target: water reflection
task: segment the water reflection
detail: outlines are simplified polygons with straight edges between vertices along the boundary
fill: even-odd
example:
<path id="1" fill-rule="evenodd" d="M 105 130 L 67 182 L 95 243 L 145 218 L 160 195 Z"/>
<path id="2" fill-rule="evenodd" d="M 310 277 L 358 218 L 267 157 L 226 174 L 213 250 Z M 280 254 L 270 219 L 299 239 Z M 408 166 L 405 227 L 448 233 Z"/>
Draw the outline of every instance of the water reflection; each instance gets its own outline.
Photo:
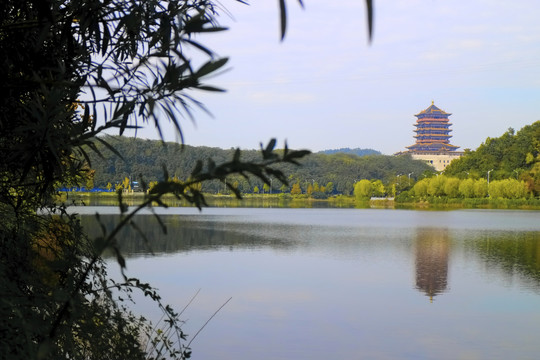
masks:
<path id="1" fill-rule="evenodd" d="M 539 213 L 474 211 L 441 212 L 317 209 L 216 209 L 197 215 L 185 211 L 180 215 L 162 214 L 168 232 L 163 233 L 157 220 L 151 215 L 138 216 L 135 221 L 146 234 L 148 244 L 133 230 L 125 229 L 117 239 L 128 259 L 129 271 L 160 288 L 160 293 L 174 305 L 184 305 L 184 296 L 201 287 L 208 297 L 197 300 L 189 315 L 190 321 L 195 324 L 204 323 L 220 304 L 219 299 L 234 298 L 198 339 L 194 348 L 198 359 L 226 358 L 289 359 L 413 359 L 417 360 L 492 359 L 532 359 L 538 357 L 537 335 L 540 330 L 540 229 L 537 221 Z M 93 235 L 100 235 L 94 216 L 82 216 L 81 221 Z M 105 227 L 111 229 L 118 220 L 117 215 L 101 215 Z M 148 245 L 157 256 L 150 258 Z"/>
<path id="2" fill-rule="evenodd" d="M 450 247 L 449 234 L 448 229 L 418 229 L 415 243 L 416 247 L 415 255 L 416 283 L 416 288 L 425 293 L 429 298 L 432 303 L 434 297 L 446 291 L 448 283 L 448 268 Z"/>
<path id="3" fill-rule="evenodd" d="M 363 225 L 359 226 L 346 225 L 354 222 L 339 218 L 340 225 L 332 226 L 332 222 L 325 218 L 310 219 L 302 218 L 306 223 L 294 221 L 290 224 L 265 220 L 260 222 L 244 217 L 235 217 L 184 215 L 162 215 L 161 219 L 167 229 L 165 233 L 155 216 L 136 216 L 136 223 L 144 232 L 144 238 L 132 228 L 127 227 L 122 230 L 117 239 L 124 254 L 129 257 L 224 249 L 230 250 L 267 248 L 289 252 L 299 249 L 341 258 L 355 258 L 381 252 L 391 255 L 400 253 L 402 258 L 413 257 L 415 274 L 415 288 L 423 293 L 432 300 L 437 296 L 448 291 L 448 277 L 450 266 L 450 257 L 461 248 L 467 254 L 473 254 L 478 261 L 482 262 L 485 270 L 491 272 L 498 271 L 510 278 L 517 276 L 533 282 L 535 288 L 540 286 L 540 231 L 515 231 L 469 230 L 432 227 L 398 228 Z M 101 229 L 94 216 L 82 216 L 81 221 L 92 237 L 100 236 Z M 99 220 L 109 232 L 119 220 L 118 215 L 101 215 Z"/>
<path id="4" fill-rule="evenodd" d="M 138 216 L 135 221 L 138 228 L 143 229 L 143 236 L 133 228 L 128 226 L 122 229 L 117 239 L 118 245 L 123 253 L 128 257 L 137 256 L 168 254 L 183 252 L 219 249 L 223 248 L 232 249 L 270 247 L 278 249 L 295 247 L 295 241 L 288 238 L 270 237 L 265 235 L 264 224 L 254 228 L 251 224 L 229 224 L 224 222 L 206 221 L 200 221 L 199 217 L 185 216 L 161 216 L 161 220 L 166 228 L 166 232 L 155 216 Z M 100 235 L 101 227 L 94 216 L 83 216 L 80 221 L 92 238 Z M 119 217 L 115 215 L 102 215 L 99 220 L 109 233 L 119 221 Z"/>
<path id="5" fill-rule="evenodd" d="M 538 288 L 540 283 L 540 233 L 531 231 L 525 232 L 512 232 L 508 231 L 496 233 L 483 232 L 472 234 L 465 240 L 465 247 L 467 251 L 477 254 L 483 265 L 487 269 L 492 272 L 501 272 L 511 281 L 517 276 L 521 278 L 525 278 L 534 283 L 533 287 Z"/>

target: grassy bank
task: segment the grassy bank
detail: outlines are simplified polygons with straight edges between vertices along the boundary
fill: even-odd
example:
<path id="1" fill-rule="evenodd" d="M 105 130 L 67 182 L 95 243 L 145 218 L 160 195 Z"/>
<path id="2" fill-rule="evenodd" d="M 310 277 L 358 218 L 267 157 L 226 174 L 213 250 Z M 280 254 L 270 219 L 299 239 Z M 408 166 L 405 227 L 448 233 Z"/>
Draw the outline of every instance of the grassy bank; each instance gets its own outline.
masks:
<path id="1" fill-rule="evenodd" d="M 451 199 L 443 197 L 433 197 L 418 201 L 397 202 L 396 207 L 403 208 L 411 208 L 424 209 L 428 208 L 433 209 L 511 209 L 534 210 L 540 210 L 540 199 L 509 199 L 497 198 L 493 199 L 489 198 L 477 198 Z"/>
<path id="2" fill-rule="evenodd" d="M 371 204 L 369 202 L 356 202 L 353 196 L 344 196 L 340 195 L 331 197 L 327 199 L 316 199 L 305 196 L 292 196 L 289 194 L 244 194 L 242 200 L 238 200 L 232 195 L 224 195 L 206 194 L 205 199 L 210 207 L 243 207 L 266 208 L 351 208 L 359 207 L 362 208 L 369 208 Z M 103 192 L 99 193 L 71 192 L 66 193 L 61 193 L 58 200 L 75 205 L 108 206 L 118 206 L 118 195 L 114 193 Z M 130 206 L 139 205 L 144 198 L 144 193 L 140 192 L 134 192 L 132 193 L 126 193 L 122 195 L 123 202 Z M 173 195 L 167 195 L 163 199 L 167 205 L 176 207 L 193 206 L 185 201 L 176 199 Z M 389 206 L 388 204 L 378 203 L 377 207 Z"/>
<path id="3" fill-rule="evenodd" d="M 540 199 L 495 199 L 483 198 L 451 199 L 443 197 L 433 197 L 416 201 L 409 199 L 405 201 L 396 201 L 387 199 L 365 200 L 359 201 L 353 196 L 338 195 L 323 199 L 316 199 L 305 196 L 292 196 L 288 194 L 244 194 L 241 201 L 230 195 L 221 195 L 207 194 L 205 197 L 210 207 L 242 207 L 265 208 L 388 208 L 411 209 L 513 209 L 540 210 Z M 69 192 L 60 194 L 59 200 L 68 204 L 102 206 L 118 206 L 118 194 L 105 192 L 99 193 Z M 145 193 L 137 192 L 123 194 L 123 201 L 128 205 L 133 206 L 141 203 Z M 164 196 L 164 202 L 169 206 L 179 207 L 192 206 L 185 201 L 179 200 L 172 195 Z"/>

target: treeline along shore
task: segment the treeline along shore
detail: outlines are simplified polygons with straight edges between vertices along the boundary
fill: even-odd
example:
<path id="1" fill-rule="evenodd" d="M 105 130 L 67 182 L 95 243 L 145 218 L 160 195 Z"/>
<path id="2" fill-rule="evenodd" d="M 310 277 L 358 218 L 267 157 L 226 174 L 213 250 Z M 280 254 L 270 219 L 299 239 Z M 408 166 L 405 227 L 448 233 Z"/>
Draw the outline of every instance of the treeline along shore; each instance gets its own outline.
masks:
<path id="1" fill-rule="evenodd" d="M 536 122 L 517 131 L 510 129 L 498 138 L 488 138 L 475 150 L 467 150 L 461 158 L 453 161 L 443 172 L 437 172 L 430 166 L 407 155 L 383 155 L 373 150 L 365 151 L 369 155 L 360 156 L 352 153 L 330 151 L 310 154 L 300 161 L 302 166 L 281 165 L 281 169 L 288 175 L 289 184 L 285 185 L 271 179 L 268 185 L 257 179 L 245 178 L 239 175 L 227 180 L 244 198 L 268 200 L 274 198 L 282 202 L 286 200 L 332 201 L 343 206 L 355 206 L 364 207 L 368 204 L 423 206 L 530 208 L 540 208 L 540 122 Z M 119 137 L 111 137 L 108 141 L 124 158 L 119 158 L 114 152 L 98 143 L 99 154 L 90 151 L 90 173 L 83 190 L 109 192 L 120 191 L 135 196 L 165 177 L 179 181 L 187 180 L 200 159 L 213 159 L 202 166 L 208 167 L 212 161 L 217 164 L 228 161 L 234 156 L 235 150 L 200 146 L 196 147 L 153 140 Z M 222 182 L 216 180 L 202 185 L 202 190 L 209 198 L 221 203 L 233 192 Z M 242 150 L 241 155 L 243 160 L 255 159 L 259 154 L 259 150 Z"/>
<path id="2" fill-rule="evenodd" d="M 229 177 L 228 181 L 243 194 L 291 193 L 295 195 L 307 195 L 311 197 L 324 197 L 341 194 L 352 195 L 355 183 L 362 179 L 377 179 L 387 183 L 395 182 L 396 175 L 410 173 L 419 174 L 432 174 L 432 169 L 426 163 L 413 160 L 407 156 L 391 156 L 378 154 L 363 156 L 345 153 L 328 154 L 320 153 L 313 153 L 298 161 L 303 165 L 299 167 L 289 164 L 280 164 L 279 168 L 288 176 L 288 185 L 284 185 L 272 178 L 269 184 L 264 184 L 260 179 L 246 178 L 240 175 Z M 200 146 L 197 147 L 144 139 L 117 137 L 112 137 L 106 140 L 122 155 L 123 159 L 119 158 L 115 153 L 100 143 L 95 143 L 102 157 L 94 152 L 89 152 L 92 175 L 87 184 L 86 189 L 98 188 L 110 190 L 121 187 L 125 190 L 133 190 L 133 180 L 139 185 L 143 182 L 150 186 L 152 182 L 160 180 L 166 176 L 183 182 L 188 179 L 200 159 L 208 159 L 202 164 L 206 168 L 212 163 L 218 164 L 230 161 L 234 156 L 236 149 L 224 149 Z M 227 194 L 231 191 L 221 182 L 217 180 L 202 184 L 202 192 L 210 194 Z M 245 161 L 254 161 L 260 157 L 260 150 L 242 150 L 241 159 Z M 168 174 L 163 174 L 165 167 Z"/>

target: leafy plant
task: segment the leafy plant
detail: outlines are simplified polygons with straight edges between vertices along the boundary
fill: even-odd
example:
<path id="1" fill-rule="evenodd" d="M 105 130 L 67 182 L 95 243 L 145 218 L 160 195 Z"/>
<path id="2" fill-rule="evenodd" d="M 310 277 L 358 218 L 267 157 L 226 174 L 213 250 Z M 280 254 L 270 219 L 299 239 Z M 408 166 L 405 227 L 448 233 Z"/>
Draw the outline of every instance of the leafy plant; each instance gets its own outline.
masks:
<path id="1" fill-rule="evenodd" d="M 122 219 L 112 232 L 103 227 L 102 235 L 95 239 L 88 238 L 76 217 L 68 212 L 65 204 L 55 204 L 56 186 L 91 184 L 90 152 L 99 152 L 98 142 L 121 158 L 122 154 L 100 134 L 115 129 L 120 135 L 150 123 L 162 131 L 163 121 L 170 121 L 181 136 L 181 119 L 194 119 L 194 108 L 206 109 L 188 93 L 192 90 L 223 91 L 205 82 L 227 65 L 227 59 L 218 56 L 198 40 L 202 34 L 225 30 L 217 21 L 220 9 L 219 3 L 208 0 L 55 0 L 33 1 L 4 0 L 0 4 L 0 152 L 0 258 L 0 275 L 2 279 L 0 302 L 0 353 L 2 357 L 16 359 L 97 359 L 188 358 L 191 354 L 178 314 L 162 303 L 159 295 L 150 285 L 125 275 L 125 261 L 116 244 L 116 234 L 124 225 L 137 227 L 132 218 L 143 206 L 164 205 L 160 197 L 169 192 L 200 207 L 206 203 L 198 185 L 209 180 L 222 181 L 236 196 L 241 195 L 232 184 L 231 175 L 257 178 L 267 185 L 271 177 L 286 184 L 288 178 L 275 166 L 280 163 L 296 164 L 307 152 L 285 150 L 279 154 L 274 151 L 275 139 L 261 149 L 261 158 L 256 161 L 243 161 L 238 150 L 230 160 L 218 165 L 209 158 L 205 170 L 199 161 L 186 181 L 172 181 L 164 169 L 164 180 L 154 185 L 142 205 L 129 213 L 118 192 Z M 128 306 L 133 291 L 139 291 L 154 300 L 164 313 L 165 330 L 157 330 L 146 320 L 131 313 Z M 122 270 L 123 282 L 116 282 L 109 278 L 102 255 L 105 250 L 113 251 Z M 285 0 L 280 0 L 281 36 L 285 36 L 286 22 Z M 372 23 L 371 0 L 367 0 L 370 27 Z M 204 61 L 195 62 L 193 52 Z"/>

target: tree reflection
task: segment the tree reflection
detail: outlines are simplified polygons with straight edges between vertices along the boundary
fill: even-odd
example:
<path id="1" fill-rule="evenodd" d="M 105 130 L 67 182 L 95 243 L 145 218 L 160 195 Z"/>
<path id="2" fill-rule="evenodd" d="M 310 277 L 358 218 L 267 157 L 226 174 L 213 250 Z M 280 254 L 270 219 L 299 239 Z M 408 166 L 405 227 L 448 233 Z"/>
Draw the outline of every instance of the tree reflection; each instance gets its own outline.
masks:
<path id="1" fill-rule="evenodd" d="M 529 281 L 529 287 L 540 291 L 540 233 L 536 231 L 510 232 L 509 231 L 500 233 L 482 232 L 476 234 L 470 237 L 466 243 L 466 248 L 470 251 L 477 253 L 484 263 L 486 269 L 502 271 L 511 282 L 517 276 L 525 279 Z"/>
<path id="2" fill-rule="evenodd" d="M 237 248 L 255 248 L 263 246 L 270 246 L 274 248 L 290 248 L 295 246 L 295 242 L 264 237 L 263 225 L 258 225 L 261 234 L 254 234 L 249 228 L 253 228 L 253 224 L 236 224 L 232 226 L 224 222 L 217 222 L 210 219 L 203 221 L 197 221 L 194 216 L 163 215 L 159 217 L 167 228 L 165 233 L 155 216 L 147 216 L 136 216 L 135 221 L 143 236 L 133 228 L 124 227 L 117 237 L 117 243 L 123 254 L 128 257 L 135 256 L 143 256 L 153 254 L 166 254 L 209 249 L 226 248 L 230 249 Z M 94 216 L 81 216 L 81 222 L 91 238 L 95 238 L 101 235 L 101 227 Z M 110 232 L 118 221 L 118 215 L 100 215 L 100 223 Z"/>
<path id="3" fill-rule="evenodd" d="M 416 259 L 415 263 L 416 267 L 416 288 L 421 291 L 433 301 L 433 298 L 447 290 L 448 280 L 449 244 L 448 229 L 418 229 L 416 240 Z"/>
<path id="4" fill-rule="evenodd" d="M 405 229 L 391 228 L 385 229 L 364 227 L 352 228 L 334 227 L 327 225 L 317 227 L 315 223 L 302 225 L 280 224 L 269 222 L 244 222 L 236 217 L 234 222 L 219 216 L 207 215 L 202 217 L 194 215 L 161 215 L 162 220 L 167 227 L 167 234 L 163 232 L 156 218 L 150 215 L 141 215 L 134 220 L 148 239 L 148 243 L 133 229 L 125 228 L 117 239 L 123 254 L 129 257 L 182 252 L 214 250 L 257 249 L 268 248 L 290 252 L 294 250 L 316 251 L 322 254 L 347 258 L 380 252 L 387 254 L 391 252 L 415 256 L 415 288 L 433 301 L 435 297 L 449 291 L 449 274 L 450 250 L 461 249 L 467 256 L 466 261 L 482 262 L 480 273 L 487 277 L 504 278 L 507 282 L 519 281 L 528 289 L 540 292 L 540 231 L 513 231 L 429 228 Z M 94 216 L 81 216 L 81 221 L 91 237 L 101 236 L 101 230 Z M 109 232 L 117 222 L 117 215 L 100 215 L 102 223 Z M 404 238 L 414 247 L 402 247 Z M 379 238 L 390 241 L 374 241 L 374 234 L 378 234 Z M 462 261 L 460 255 L 456 253 L 456 261 Z M 461 280 L 458 275 L 453 281 L 457 283 Z"/>

